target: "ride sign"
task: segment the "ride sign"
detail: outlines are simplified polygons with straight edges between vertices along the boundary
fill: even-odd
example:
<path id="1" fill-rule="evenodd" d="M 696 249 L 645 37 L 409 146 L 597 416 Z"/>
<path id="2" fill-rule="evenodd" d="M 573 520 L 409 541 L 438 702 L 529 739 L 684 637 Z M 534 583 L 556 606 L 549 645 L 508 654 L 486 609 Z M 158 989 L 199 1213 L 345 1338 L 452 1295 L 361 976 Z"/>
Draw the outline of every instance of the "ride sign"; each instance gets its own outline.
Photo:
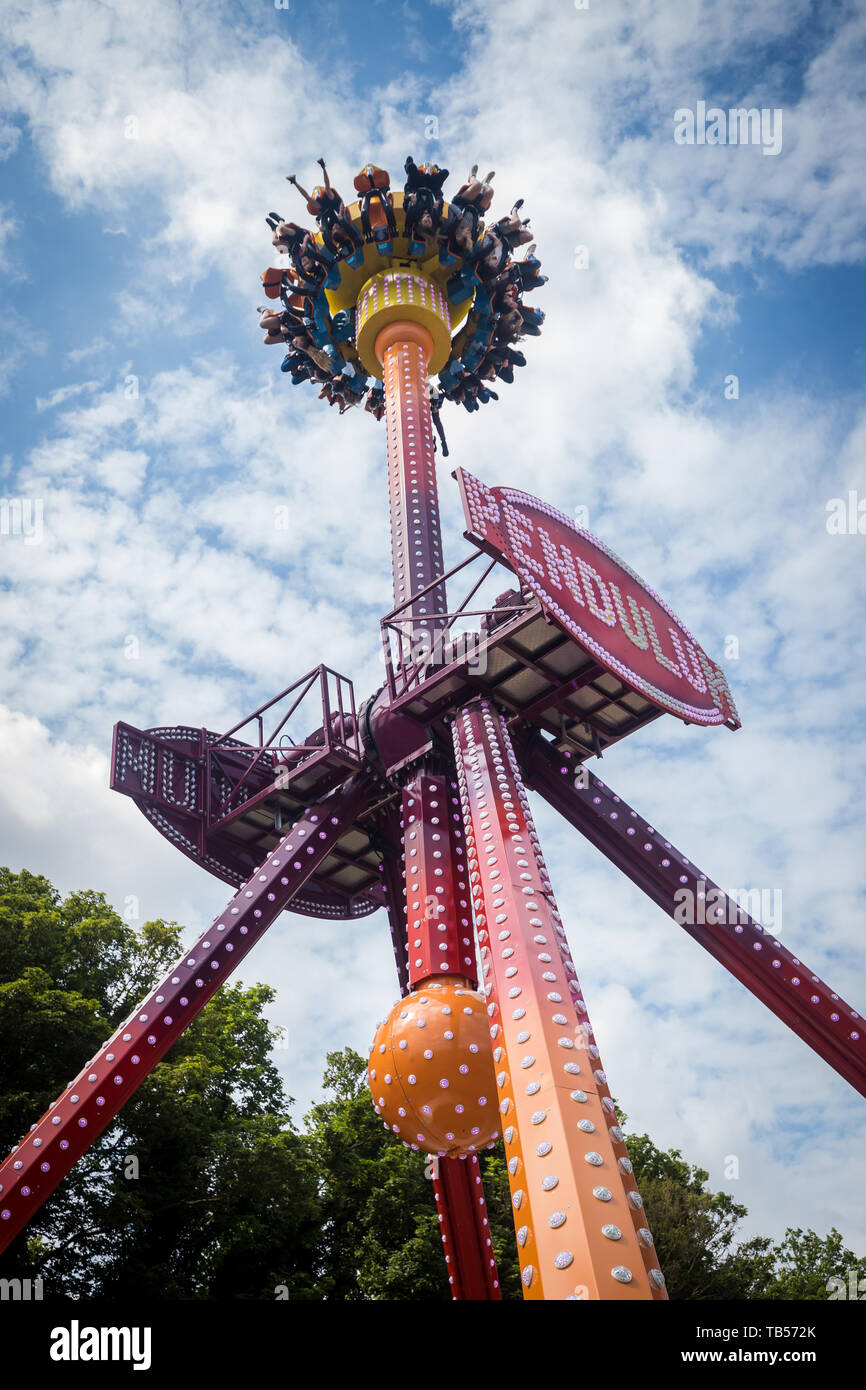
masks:
<path id="1" fill-rule="evenodd" d="M 460 487 L 467 523 L 466 537 L 512 569 L 544 606 L 552 621 L 612 672 L 652 702 L 688 722 L 740 728 L 740 719 L 725 675 L 668 606 L 602 542 L 558 510 L 524 492 L 505 487 L 489 488 L 463 469 L 454 471 Z"/>

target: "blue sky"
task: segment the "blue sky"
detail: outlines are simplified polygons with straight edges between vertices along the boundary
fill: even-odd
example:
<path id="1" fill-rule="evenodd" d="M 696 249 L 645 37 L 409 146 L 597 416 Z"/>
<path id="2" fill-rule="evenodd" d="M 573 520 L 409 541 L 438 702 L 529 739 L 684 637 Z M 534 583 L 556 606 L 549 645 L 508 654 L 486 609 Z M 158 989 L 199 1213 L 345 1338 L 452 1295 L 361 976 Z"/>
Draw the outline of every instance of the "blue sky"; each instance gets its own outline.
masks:
<path id="1" fill-rule="evenodd" d="M 862 153 L 866 20 L 856 4 L 593 1 L 586 12 L 537 0 L 365 6 L 63 1 L 47 8 L 0 0 L 7 49 L 0 57 L 0 497 L 42 498 L 45 533 L 39 546 L 0 535 L 2 861 L 50 875 L 61 888 L 102 887 L 114 902 L 201 928 L 220 907 L 225 890 L 171 850 L 107 783 L 111 728 L 118 717 L 143 727 L 178 721 L 224 728 L 322 659 L 352 677 L 361 696 L 379 683 L 378 618 L 391 605 L 381 429 L 357 411 L 338 421 L 311 390 L 291 388 L 257 328 L 258 273 L 273 261 L 264 213 L 302 214 L 283 176 L 312 180 L 323 153 L 341 190 L 368 159 L 398 172 L 408 152 L 448 165 L 452 192 L 473 162 L 496 170 L 497 213 L 524 195 L 549 283 L 537 297 L 548 319 L 517 381 L 475 417 L 445 411 L 452 460 L 493 484 L 521 485 L 568 512 L 587 505 L 591 527 L 667 599 L 729 675 L 744 722 L 741 732 L 688 730 L 667 719 L 607 756 L 599 773 L 720 883 L 783 891 L 785 941 L 855 1006 L 864 1002 L 863 614 L 866 536 L 827 533 L 827 501 L 866 488 L 862 331 L 866 250 Z M 750 1230 L 837 1226 L 864 1249 L 866 1221 L 840 1194 L 855 1190 L 865 1111 L 853 1092 L 542 806 L 537 817 L 608 1073 L 633 1125 L 682 1150 L 750 1207 Z M 363 1049 L 396 988 L 384 919 L 347 926 L 283 917 L 243 969 L 279 989 L 271 1016 L 289 1030 L 279 1061 L 301 1110 L 316 1093 L 325 1051 L 348 1042 Z M 697 104 L 782 109 L 783 148 L 675 144 L 674 112 Z M 456 487 L 439 472 L 448 564 L 465 553 Z M 275 506 L 290 506 L 289 531 L 274 529 Z M 723 1177 L 728 1155 L 740 1157 L 740 1179 Z M 575 246 L 588 247 L 588 269 L 575 268 Z M 739 376 L 739 397 L 725 398 L 728 375 Z"/>

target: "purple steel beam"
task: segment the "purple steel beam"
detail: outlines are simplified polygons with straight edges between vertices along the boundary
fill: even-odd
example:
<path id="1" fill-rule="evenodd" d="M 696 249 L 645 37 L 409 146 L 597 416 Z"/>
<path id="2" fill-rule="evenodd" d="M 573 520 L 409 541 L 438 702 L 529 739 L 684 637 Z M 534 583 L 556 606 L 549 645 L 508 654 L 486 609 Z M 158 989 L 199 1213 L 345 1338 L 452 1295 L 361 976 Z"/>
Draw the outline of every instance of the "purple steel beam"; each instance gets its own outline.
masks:
<path id="1" fill-rule="evenodd" d="M 668 914 L 675 917 L 683 904 L 691 904 L 691 920 L 679 924 L 861 1094 L 866 1095 L 866 1034 L 861 1015 L 751 917 L 633 809 L 587 769 L 576 768 L 570 758 L 536 735 L 529 736 L 522 753 L 526 781 Z"/>

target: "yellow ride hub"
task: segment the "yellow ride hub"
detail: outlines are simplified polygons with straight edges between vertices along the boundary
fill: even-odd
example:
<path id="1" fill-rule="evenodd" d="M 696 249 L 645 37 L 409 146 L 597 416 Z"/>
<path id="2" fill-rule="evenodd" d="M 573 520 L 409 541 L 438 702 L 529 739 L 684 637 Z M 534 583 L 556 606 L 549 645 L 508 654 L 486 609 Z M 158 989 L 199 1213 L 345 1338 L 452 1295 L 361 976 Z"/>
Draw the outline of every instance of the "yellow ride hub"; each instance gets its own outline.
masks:
<path id="1" fill-rule="evenodd" d="M 430 375 L 440 372 L 447 362 L 451 351 L 451 323 L 448 299 L 440 285 L 421 274 L 411 264 L 404 267 L 390 269 L 372 277 L 365 285 L 358 299 L 356 321 L 356 347 L 365 370 L 379 379 L 383 379 L 383 367 L 376 352 L 376 342 L 382 330 L 389 324 L 400 321 L 418 324 L 428 332 L 433 344 L 428 367 Z"/>

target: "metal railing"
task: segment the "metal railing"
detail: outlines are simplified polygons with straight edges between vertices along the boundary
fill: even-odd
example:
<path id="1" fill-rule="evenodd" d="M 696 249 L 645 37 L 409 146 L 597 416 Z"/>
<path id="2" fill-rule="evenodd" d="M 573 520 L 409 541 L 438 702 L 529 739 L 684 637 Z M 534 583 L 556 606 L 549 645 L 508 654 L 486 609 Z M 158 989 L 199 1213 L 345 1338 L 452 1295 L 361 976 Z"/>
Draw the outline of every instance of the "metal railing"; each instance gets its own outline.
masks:
<path id="1" fill-rule="evenodd" d="M 445 621 L 432 638 L 428 630 L 417 622 L 400 616 L 424 595 L 486 554 L 478 548 L 443 575 L 437 577 L 386 614 L 380 623 L 387 684 L 390 696 L 394 699 L 421 685 L 431 667 L 439 669 L 460 661 L 459 654 L 445 659 L 449 644 L 455 640 L 449 635 L 457 619 L 513 616 L 529 610 L 532 604 L 523 603 L 501 608 L 469 609 L 467 606 L 500 561 L 492 558 L 455 611 L 436 615 L 436 622 Z M 393 646 L 396 637 L 398 658 L 395 662 Z M 419 655 L 417 647 L 429 643 Z M 515 577 L 509 569 L 508 573 L 513 582 Z M 406 647 L 411 651 L 407 660 Z"/>
<path id="2" fill-rule="evenodd" d="M 320 760 L 336 753 L 345 761 L 361 764 L 362 750 L 352 681 L 324 665 L 319 665 L 263 704 L 213 741 L 203 745 L 202 753 L 206 761 L 205 787 L 207 824 L 231 818 L 253 796 L 261 796 L 262 790 L 254 773 L 267 770 L 269 783 L 286 785 L 294 771 L 314 758 Z M 304 741 L 296 742 L 285 728 L 313 689 L 318 690 L 318 705 L 321 709 L 321 725 Z M 294 694 L 294 698 L 280 714 L 269 734 L 265 735 L 265 716 Z M 213 804 L 217 775 L 228 783 L 228 791 Z M 237 735 L 254 724 L 256 741 L 238 741 Z M 237 762 L 248 753 L 253 756 L 238 777 Z"/>

